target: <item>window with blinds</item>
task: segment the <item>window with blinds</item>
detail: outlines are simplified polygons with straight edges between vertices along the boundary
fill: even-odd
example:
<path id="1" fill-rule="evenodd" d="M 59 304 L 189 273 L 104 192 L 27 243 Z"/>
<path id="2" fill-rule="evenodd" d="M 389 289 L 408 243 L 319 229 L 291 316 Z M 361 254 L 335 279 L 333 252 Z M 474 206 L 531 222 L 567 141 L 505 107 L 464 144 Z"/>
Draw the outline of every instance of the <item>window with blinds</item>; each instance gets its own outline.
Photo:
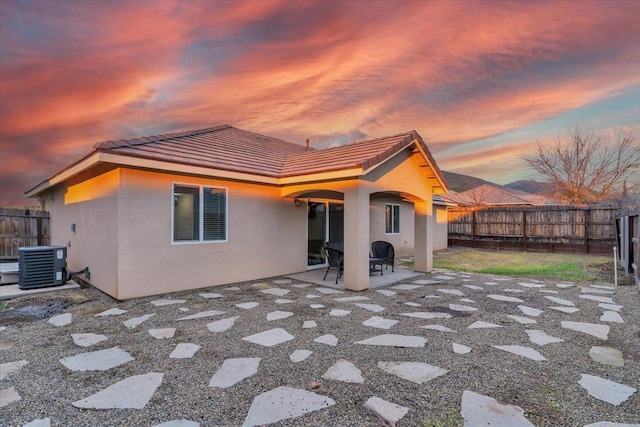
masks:
<path id="1" fill-rule="evenodd" d="M 227 193 L 226 189 L 208 187 L 177 185 L 173 189 L 173 242 L 227 241 Z"/>
<path id="2" fill-rule="evenodd" d="M 400 233 L 400 205 L 394 204 L 385 204 L 385 220 L 386 234 L 396 234 Z"/>

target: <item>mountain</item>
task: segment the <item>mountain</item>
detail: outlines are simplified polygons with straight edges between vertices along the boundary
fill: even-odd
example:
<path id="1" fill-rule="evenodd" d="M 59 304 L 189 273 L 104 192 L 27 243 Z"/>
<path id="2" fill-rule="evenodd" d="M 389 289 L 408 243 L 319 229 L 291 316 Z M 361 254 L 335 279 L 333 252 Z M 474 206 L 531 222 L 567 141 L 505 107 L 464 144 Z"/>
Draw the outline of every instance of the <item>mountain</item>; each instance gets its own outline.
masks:
<path id="1" fill-rule="evenodd" d="M 520 180 L 505 185 L 504 187 L 517 190 L 522 191 L 533 194 L 550 195 L 553 193 L 553 189 L 549 183 L 533 180 Z"/>
<path id="2" fill-rule="evenodd" d="M 452 172 L 442 171 L 445 179 L 449 187 L 449 189 L 458 192 L 462 192 L 487 184 L 496 187 L 501 187 L 500 185 L 478 178 L 472 176 L 455 173 Z"/>

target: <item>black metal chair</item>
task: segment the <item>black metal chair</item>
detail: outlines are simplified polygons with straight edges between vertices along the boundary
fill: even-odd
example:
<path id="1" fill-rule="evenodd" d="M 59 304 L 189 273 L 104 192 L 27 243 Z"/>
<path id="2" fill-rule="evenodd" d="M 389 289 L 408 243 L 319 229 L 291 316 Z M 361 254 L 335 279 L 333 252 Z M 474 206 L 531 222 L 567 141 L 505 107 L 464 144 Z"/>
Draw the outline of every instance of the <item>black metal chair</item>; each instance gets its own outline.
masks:
<path id="1" fill-rule="evenodd" d="M 394 263 L 395 253 L 393 245 L 391 243 L 384 241 L 374 241 L 371 246 L 372 254 L 373 258 L 377 258 L 382 260 L 382 263 L 385 267 L 390 265 L 392 268 L 392 272 L 394 272 Z M 382 270 L 382 264 L 381 268 Z"/>
<path id="2" fill-rule="evenodd" d="M 338 280 L 342 275 L 344 267 L 344 253 L 339 250 L 329 246 L 325 246 L 326 258 L 328 262 L 328 267 L 325 273 L 323 280 L 324 281 L 330 269 L 334 268 L 338 270 L 336 277 L 336 285 L 338 282 Z"/>

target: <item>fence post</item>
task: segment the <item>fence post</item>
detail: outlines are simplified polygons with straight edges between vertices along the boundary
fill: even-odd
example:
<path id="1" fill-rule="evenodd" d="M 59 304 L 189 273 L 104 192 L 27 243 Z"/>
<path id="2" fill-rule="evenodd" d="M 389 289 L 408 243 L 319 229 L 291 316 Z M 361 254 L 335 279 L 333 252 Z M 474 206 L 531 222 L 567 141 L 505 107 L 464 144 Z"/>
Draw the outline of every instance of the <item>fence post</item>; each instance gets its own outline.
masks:
<path id="1" fill-rule="evenodd" d="M 474 209 L 472 212 L 472 231 L 471 229 L 472 235 L 472 247 L 474 248 L 476 247 L 475 238 L 476 219 L 476 212 Z"/>
<path id="2" fill-rule="evenodd" d="M 523 217 L 522 223 L 523 247 L 523 251 L 527 252 L 527 228 L 526 211 L 524 210 L 522 211 Z"/>
<path id="3" fill-rule="evenodd" d="M 582 212 L 584 212 L 584 247 L 585 253 L 589 254 L 588 233 L 589 226 L 588 219 L 588 215 L 590 211 L 589 209 L 586 209 Z"/>

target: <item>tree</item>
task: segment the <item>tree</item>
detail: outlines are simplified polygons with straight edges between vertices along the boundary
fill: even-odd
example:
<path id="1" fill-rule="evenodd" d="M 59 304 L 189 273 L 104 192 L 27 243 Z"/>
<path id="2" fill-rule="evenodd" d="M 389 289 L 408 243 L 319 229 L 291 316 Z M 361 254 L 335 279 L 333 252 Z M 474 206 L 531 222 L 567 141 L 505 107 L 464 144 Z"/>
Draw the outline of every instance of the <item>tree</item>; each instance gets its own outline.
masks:
<path id="1" fill-rule="evenodd" d="M 589 204 L 604 200 L 618 200 L 640 190 L 640 144 L 638 126 L 627 128 L 621 128 L 613 135 L 600 132 L 584 132 L 577 127 L 569 132 L 568 136 L 556 138 L 553 143 L 548 145 L 536 139 L 533 153 L 525 158 L 529 166 L 547 179 L 554 189 L 554 195 L 557 199 L 574 204 Z"/>

